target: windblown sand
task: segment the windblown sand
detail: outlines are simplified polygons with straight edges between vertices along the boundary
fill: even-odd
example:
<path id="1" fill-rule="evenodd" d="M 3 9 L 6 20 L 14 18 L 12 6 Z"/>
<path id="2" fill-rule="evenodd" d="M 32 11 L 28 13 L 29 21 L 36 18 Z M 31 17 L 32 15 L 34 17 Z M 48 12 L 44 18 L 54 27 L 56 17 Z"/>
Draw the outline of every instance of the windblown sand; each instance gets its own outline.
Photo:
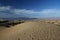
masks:
<path id="1" fill-rule="evenodd" d="M 60 40 L 60 26 L 58 26 L 54 24 L 49 23 L 42 21 L 29 21 L 31 22 L 27 22 L 20 24 L 16 25 L 16 26 L 4 29 L 0 31 L 0 40 Z"/>

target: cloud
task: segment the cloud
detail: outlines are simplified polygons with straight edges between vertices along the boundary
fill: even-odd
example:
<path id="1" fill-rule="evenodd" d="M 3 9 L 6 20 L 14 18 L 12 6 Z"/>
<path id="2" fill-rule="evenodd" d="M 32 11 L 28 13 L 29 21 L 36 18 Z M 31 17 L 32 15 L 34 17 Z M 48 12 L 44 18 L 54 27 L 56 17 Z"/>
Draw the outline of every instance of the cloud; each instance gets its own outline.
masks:
<path id="1" fill-rule="evenodd" d="M 8 11 L 18 14 L 23 13 L 27 14 L 26 13 L 30 14 L 35 13 L 43 13 L 43 14 L 47 13 L 45 14 L 50 13 L 60 13 L 60 10 L 54 9 L 44 9 L 38 12 L 33 10 L 21 9 L 15 9 L 17 8 L 13 9 L 12 8 L 11 6 L 0 6 L 0 11 Z"/>
<path id="2" fill-rule="evenodd" d="M 25 9 L 20 9 L 14 8 L 13 10 L 12 6 L 0 6 L 0 17 L 47 17 L 45 16 L 49 17 L 50 16 L 51 18 L 51 14 L 53 17 L 54 15 L 57 16 L 55 15 L 60 16 L 60 9 L 44 9 L 40 11 L 29 10 Z"/>
<path id="3" fill-rule="evenodd" d="M 25 13 L 30 14 L 35 13 L 39 13 L 41 12 L 36 12 L 32 10 L 22 9 L 14 9 L 14 12 L 17 14 L 23 13 L 27 14 Z"/>
<path id="4" fill-rule="evenodd" d="M 10 6 L 0 6 L 0 18 L 8 18 L 13 17 L 17 17 L 19 15 L 16 15 L 13 11 L 12 7 Z"/>
<path id="5" fill-rule="evenodd" d="M 56 14 L 60 13 L 60 10 L 58 9 L 44 9 L 40 11 L 37 12 L 37 11 L 24 9 L 14 9 L 14 12 L 17 14 L 23 13 L 32 14 L 34 13 L 35 15 L 35 13 L 40 14 L 53 14 L 53 13 L 55 14 L 58 13 Z"/>
<path id="6" fill-rule="evenodd" d="M 49 13 L 47 14 L 51 13 L 49 14 L 53 13 L 55 14 L 56 12 L 57 14 L 60 13 L 60 10 L 58 9 L 45 9 L 40 12 L 42 13 L 46 13 L 44 14 Z"/>
<path id="7" fill-rule="evenodd" d="M 6 11 L 11 9 L 11 7 L 9 6 L 0 6 L 0 11 Z"/>
<path id="8" fill-rule="evenodd" d="M 27 14 L 26 13 L 30 14 L 35 13 L 39 13 L 37 12 L 36 12 L 33 10 L 21 9 L 16 9 L 15 7 L 13 10 L 11 6 L 0 6 L 0 12 L 3 11 L 7 11 L 18 14 L 23 13 Z"/>

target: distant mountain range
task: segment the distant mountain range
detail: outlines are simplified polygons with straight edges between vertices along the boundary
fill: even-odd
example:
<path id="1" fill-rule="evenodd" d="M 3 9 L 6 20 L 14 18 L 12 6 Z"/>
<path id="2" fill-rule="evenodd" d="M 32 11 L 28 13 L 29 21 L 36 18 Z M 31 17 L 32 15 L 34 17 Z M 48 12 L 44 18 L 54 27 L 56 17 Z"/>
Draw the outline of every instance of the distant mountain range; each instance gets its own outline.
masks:
<path id="1" fill-rule="evenodd" d="M 0 18 L 0 19 L 7 20 L 31 20 L 36 19 L 38 18 L 34 18 L 22 17 L 17 17 L 15 18 Z"/>
<path id="2" fill-rule="evenodd" d="M 60 17 L 56 17 L 46 18 L 35 18 L 23 17 L 18 17 L 12 18 L 14 17 L 10 18 L 0 18 L 0 19 L 7 20 L 34 20 L 35 19 L 42 20 L 40 19 L 45 20 L 60 20 Z"/>
<path id="3" fill-rule="evenodd" d="M 47 18 L 43 18 L 43 19 L 52 20 L 60 20 L 60 17 L 51 17 Z"/>

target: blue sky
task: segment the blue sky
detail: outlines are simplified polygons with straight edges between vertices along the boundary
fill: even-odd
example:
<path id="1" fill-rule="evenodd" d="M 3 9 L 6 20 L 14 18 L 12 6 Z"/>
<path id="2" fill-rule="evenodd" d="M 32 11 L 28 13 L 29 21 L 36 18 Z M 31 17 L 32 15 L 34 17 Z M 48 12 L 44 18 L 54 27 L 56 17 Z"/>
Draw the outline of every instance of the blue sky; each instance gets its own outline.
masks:
<path id="1" fill-rule="evenodd" d="M 0 17 L 7 17 L 5 18 L 12 17 L 26 17 L 39 18 L 43 18 L 56 17 L 60 17 L 60 0 L 0 0 Z"/>

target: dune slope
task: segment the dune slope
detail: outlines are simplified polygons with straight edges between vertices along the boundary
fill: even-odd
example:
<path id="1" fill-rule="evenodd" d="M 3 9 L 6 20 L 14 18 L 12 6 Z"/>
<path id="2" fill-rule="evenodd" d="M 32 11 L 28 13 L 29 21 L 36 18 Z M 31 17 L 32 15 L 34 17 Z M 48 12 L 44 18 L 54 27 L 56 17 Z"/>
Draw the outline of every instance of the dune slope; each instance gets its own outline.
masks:
<path id="1" fill-rule="evenodd" d="M 0 32 L 0 40 L 60 40 L 60 26 L 58 26 L 54 24 L 50 24 L 45 22 L 35 21 L 30 21 L 32 22 L 28 22 L 21 24 L 17 25 L 13 27 L 5 29 L 1 31 Z"/>

